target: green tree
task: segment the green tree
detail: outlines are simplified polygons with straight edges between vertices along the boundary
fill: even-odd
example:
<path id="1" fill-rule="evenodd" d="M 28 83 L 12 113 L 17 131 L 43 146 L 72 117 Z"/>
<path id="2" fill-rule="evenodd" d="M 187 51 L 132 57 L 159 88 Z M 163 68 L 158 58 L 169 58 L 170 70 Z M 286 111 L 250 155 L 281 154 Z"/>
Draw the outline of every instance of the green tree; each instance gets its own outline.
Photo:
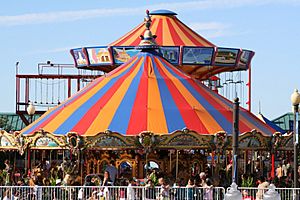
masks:
<path id="1" fill-rule="evenodd" d="M 7 117 L 1 116 L 0 119 L 0 127 L 1 129 L 6 131 L 9 132 L 12 130 L 12 126 L 8 124 L 9 121 Z"/>

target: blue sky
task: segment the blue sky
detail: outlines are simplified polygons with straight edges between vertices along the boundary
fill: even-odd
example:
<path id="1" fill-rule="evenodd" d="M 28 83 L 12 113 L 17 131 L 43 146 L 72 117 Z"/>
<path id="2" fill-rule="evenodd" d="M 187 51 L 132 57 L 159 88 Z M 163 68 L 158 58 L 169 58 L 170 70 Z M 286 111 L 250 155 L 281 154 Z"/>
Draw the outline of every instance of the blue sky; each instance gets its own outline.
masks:
<path id="1" fill-rule="evenodd" d="M 136 0 L 126 1 L 101 1 L 91 0 L 87 1 L 61 0 L 42 1 L 34 0 L 21 1 L 13 0 L 2 2 L 0 16 L 0 34 L 1 54 L 0 80 L 2 97 L 0 101 L 0 112 L 13 112 L 15 108 L 15 62 L 20 61 L 20 73 L 31 74 L 37 73 L 36 64 L 50 60 L 55 63 L 72 63 L 73 61 L 69 53 L 69 48 L 88 46 L 105 45 L 117 39 L 143 20 L 145 10 L 166 9 L 172 10 L 178 14 L 178 18 L 210 41 L 219 46 L 244 48 L 254 50 L 256 54 L 252 63 L 252 112 L 258 113 L 258 102 L 261 102 L 262 113 L 267 117 L 272 119 L 291 110 L 290 96 L 295 87 L 300 89 L 300 66 L 299 62 L 300 54 L 300 0 L 207 0 L 197 1 L 189 0 L 181 1 L 177 0 L 167 1 L 140 1 Z"/>

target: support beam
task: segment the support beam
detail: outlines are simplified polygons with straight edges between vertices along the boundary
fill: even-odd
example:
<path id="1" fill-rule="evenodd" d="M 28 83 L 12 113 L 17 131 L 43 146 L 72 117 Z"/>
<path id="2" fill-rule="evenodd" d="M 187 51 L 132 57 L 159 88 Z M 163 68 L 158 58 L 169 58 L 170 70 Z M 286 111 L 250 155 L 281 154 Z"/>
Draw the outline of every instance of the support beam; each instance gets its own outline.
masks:
<path id="1" fill-rule="evenodd" d="M 30 123 L 27 118 L 26 118 L 24 114 L 20 113 L 16 113 L 18 114 L 25 125 L 28 126 Z"/>
<path id="2" fill-rule="evenodd" d="M 239 126 L 239 98 L 235 98 L 234 100 L 233 111 L 233 140 L 232 144 L 233 154 L 233 158 L 232 175 L 232 182 L 236 182 L 234 183 L 238 184 L 238 144 Z"/>

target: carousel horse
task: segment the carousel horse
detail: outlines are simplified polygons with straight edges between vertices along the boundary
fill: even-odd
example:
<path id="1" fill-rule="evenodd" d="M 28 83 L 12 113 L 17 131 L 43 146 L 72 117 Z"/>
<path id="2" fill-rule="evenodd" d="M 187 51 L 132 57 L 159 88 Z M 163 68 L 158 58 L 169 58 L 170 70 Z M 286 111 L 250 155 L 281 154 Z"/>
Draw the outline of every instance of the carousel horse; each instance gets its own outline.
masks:
<path id="1" fill-rule="evenodd" d="M 64 178 L 63 184 L 67 185 L 71 185 L 78 184 L 77 181 L 78 183 L 79 178 L 82 178 L 79 175 L 79 162 L 77 161 L 72 161 L 68 160 L 68 161 L 65 160 L 62 164 L 62 166 L 61 166 L 63 170 L 66 174 Z"/>
<path id="2" fill-rule="evenodd" d="M 41 184 L 42 176 L 43 175 L 42 172 L 41 168 L 37 166 L 33 168 L 31 172 L 30 177 L 35 184 Z"/>

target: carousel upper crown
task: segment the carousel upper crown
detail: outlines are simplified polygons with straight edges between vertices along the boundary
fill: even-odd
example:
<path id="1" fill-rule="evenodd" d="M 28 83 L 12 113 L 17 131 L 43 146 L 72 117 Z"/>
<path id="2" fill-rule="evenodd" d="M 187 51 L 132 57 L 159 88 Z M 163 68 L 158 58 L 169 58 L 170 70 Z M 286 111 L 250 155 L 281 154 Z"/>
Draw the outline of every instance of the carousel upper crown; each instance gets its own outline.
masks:
<path id="1" fill-rule="evenodd" d="M 148 10 L 146 10 L 146 15 L 144 19 L 144 22 L 146 29 L 143 35 L 140 36 L 141 40 L 140 44 L 137 47 L 137 49 L 155 49 L 159 48 L 159 47 L 156 42 L 155 39 L 157 36 L 152 34 L 150 27 L 152 22 L 151 17 Z"/>

